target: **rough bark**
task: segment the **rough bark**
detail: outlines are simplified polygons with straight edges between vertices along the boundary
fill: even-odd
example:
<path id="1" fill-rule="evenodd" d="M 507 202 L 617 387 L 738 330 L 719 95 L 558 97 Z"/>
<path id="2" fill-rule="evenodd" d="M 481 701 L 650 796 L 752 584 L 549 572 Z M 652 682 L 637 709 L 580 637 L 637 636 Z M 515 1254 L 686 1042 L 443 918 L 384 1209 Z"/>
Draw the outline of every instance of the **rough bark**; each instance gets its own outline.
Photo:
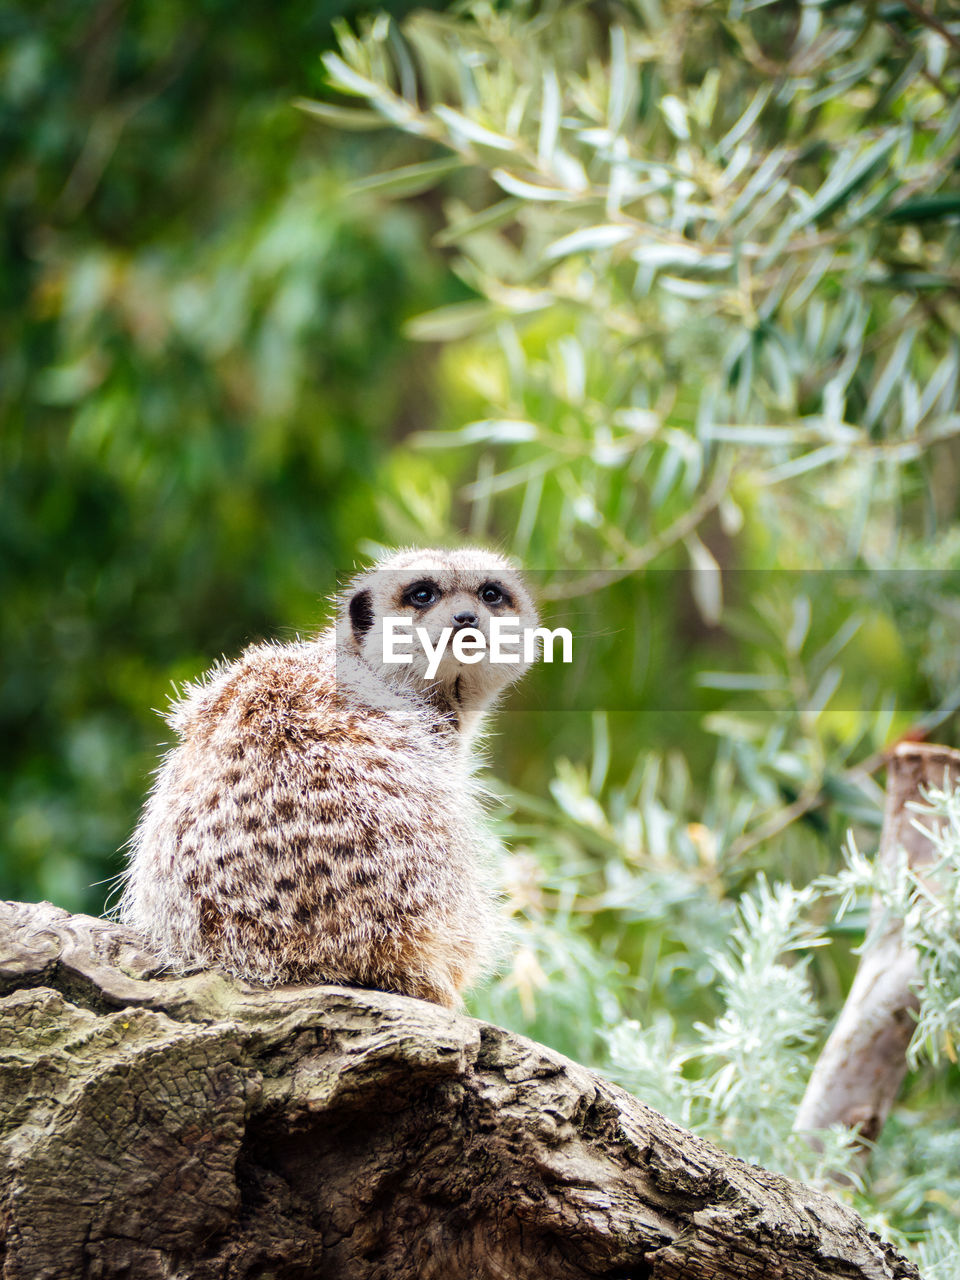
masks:
<path id="1" fill-rule="evenodd" d="M 415 999 L 336 987 L 255 989 L 210 972 L 165 977 L 125 929 L 47 905 L 1 904 L 0 917 L 0 1272 L 4 1280 L 172 1280 L 565 1280 L 584 1277 L 626 1280 L 835 1277 L 898 1280 L 918 1273 L 847 1208 L 828 1196 L 734 1159 L 679 1128 L 597 1075 L 526 1039 Z"/>
<path id="2" fill-rule="evenodd" d="M 918 957 L 904 942 L 899 921 L 891 920 L 863 953 L 849 995 L 813 1071 L 795 1121 L 797 1131 L 813 1131 L 837 1123 L 857 1130 L 868 1141 L 878 1137 L 902 1084 L 907 1068 L 906 1053 L 913 1033 L 918 1002 L 914 987 L 918 974 Z M 952 786 L 960 777 L 960 752 L 941 746 L 906 741 L 897 747 L 889 763 L 879 860 L 893 871 L 902 848 L 913 870 L 920 870 L 936 856 L 931 842 L 914 824 L 918 816 L 907 804 L 921 800 L 922 788 Z M 881 923 L 883 907 L 875 903 L 871 928 Z"/>

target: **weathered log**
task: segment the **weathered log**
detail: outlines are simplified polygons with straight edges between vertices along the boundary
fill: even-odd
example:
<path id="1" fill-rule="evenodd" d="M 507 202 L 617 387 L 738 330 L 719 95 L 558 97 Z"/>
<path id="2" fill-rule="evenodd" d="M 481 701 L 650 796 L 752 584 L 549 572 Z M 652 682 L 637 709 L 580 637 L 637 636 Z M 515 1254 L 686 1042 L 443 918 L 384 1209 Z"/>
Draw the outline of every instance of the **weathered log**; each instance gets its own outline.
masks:
<path id="1" fill-rule="evenodd" d="M 919 976 L 918 956 L 905 942 L 899 920 L 883 921 L 883 905 L 874 904 L 870 928 L 876 935 L 863 954 L 845 1004 L 812 1073 L 795 1121 L 796 1130 L 807 1133 L 838 1123 L 855 1130 L 867 1141 L 878 1137 L 900 1089 L 907 1069 L 907 1051 L 916 1023 L 915 1014 L 919 1006 L 914 984 Z M 906 742 L 899 744 L 889 761 L 884 816 L 878 858 L 892 872 L 903 849 L 913 870 L 920 870 L 932 861 L 936 853 L 928 837 L 916 826 L 917 815 L 908 805 L 921 800 L 923 789 L 955 785 L 960 775 L 960 752 L 938 745 Z"/>
<path id="2" fill-rule="evenodd" d="M 47 905 L 5 904 L 0 906 L 0 1270 L 3 1280 L 321 1280 L 563 1280 L 586 1277 L 626 1280 L 841 1277 L 898 1280 L 918 1272 L 834 1198 L 723 1154 L 583 1067 L 519 1036 L 423 1002 L 373 991 L 331 987 L 258 989 L 211 972 L 166 976 L 124 928 Z"/>

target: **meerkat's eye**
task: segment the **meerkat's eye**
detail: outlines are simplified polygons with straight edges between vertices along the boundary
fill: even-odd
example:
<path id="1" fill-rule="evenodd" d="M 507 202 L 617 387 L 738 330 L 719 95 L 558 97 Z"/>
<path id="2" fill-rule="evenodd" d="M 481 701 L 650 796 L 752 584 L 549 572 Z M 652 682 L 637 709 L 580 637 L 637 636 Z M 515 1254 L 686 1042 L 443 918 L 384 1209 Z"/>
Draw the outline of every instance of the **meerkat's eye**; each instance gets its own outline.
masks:
<path id="1" fill-rule="evenodd" d="M 413 584 L 404 591 L 402 599 L 404 603 L 419 609 L 428 608 L 440 598 L 440 594 L 437 588 L 433 583 L 424 581 Z"/>
<path id="2" fill-rule="evenodd" d="M 479 596 L 482 601 L 488 605 L 492 606 L 504 603 L 509 603 L 509 598 L 501 587 L 497 583 L 488 582 L 482 586 L 479 592 Z"/>

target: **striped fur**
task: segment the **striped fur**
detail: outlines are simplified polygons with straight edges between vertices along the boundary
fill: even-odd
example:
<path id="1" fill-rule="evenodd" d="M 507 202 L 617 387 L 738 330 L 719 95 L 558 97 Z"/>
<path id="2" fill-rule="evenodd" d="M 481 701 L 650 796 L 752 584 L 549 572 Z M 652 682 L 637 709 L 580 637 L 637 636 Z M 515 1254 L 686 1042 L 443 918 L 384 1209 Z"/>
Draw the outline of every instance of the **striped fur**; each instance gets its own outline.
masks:
<path id="1" fill-rule="evenodd" d="M 461 666 L 451 658 L 428 685 L 419 666 L 383 667 L 377 645 L 383 615 L 396 611 L 435 632 L 469 607 L 483 631 L 493 611 L 508 612 L 534 626 L 535 610 L 519 575 L 494 552 L 399 552 L 360 576 L 339 599 L 337 624 L 314 641 L 257 645 L 186 690 L 168 717 L 179 741 L 164 760 L 132 841 L 119 915 L 176 969 L 214 966 L 261 983 L 332 982 L 377 987 L 456 1006 L 459 992 L 478 978 L 495 958 L 500 928 L 490 877 L 491 843 L 484 820 L 473 745 L 483 712 L 523 666 Z M 404 587 L 428 576 L 441 598 L 431 609 L 419 611 L 403 604 Z M 477 607 L 479 589 L 491 579 L 506 586 L 511 607 Z"/>

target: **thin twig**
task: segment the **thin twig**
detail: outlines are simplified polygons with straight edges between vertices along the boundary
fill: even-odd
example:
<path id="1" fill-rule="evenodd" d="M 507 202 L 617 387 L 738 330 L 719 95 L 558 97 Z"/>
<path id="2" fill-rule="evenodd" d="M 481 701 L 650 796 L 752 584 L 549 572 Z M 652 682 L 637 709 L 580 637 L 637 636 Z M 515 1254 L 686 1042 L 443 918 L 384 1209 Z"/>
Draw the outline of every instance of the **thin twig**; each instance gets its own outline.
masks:
<path id="1" fill-rule="evenodd" d="M 93 197 L 115 153 L 125 130 L 135 116 L 163 94 L 175 81 L 197 48 L 204 33 L 203 29 L 195 29 L 182 36 L 170 56 L 139 92 L 133 93 L 111 110 L 103 110 L 95 116 L 88 130 L 79 154 L 54 204 L 54 212 L 58 217 L 75 218 Z"/>
<path id="2" fill-rule="evenodd" d="M 956 48 L 960 48 L 960 41 L 955 34 L 933 14 L 929 13 L 917 0 L 902 0 L 905 5 L 921 23 L 938 32 L 945 40 Z"/>
<path id="3" fill-rule="evenodd" d="M 738 858 L 755 847 L 774 837 L 804 815 L 819 807 L 827 798 L 825 793 L 820 789 L 802 795 L 790 804 L 767 819 L 751 831 L 746 833 L 730 845 L 727 854 L 732 860 Z"/>
<path id="4" fill-rule="evenodd" d="M 955 689 L 939 706 L 918 721 L 892 743 L 844 771 L 841 776 L 847 781 L 854 783 L 858 780 L 872 775 L 887 766 L 900 745 L 908 741 L 921 741 L 960 708 L 960 689 Z M 823 805 L 829 798 L 826 792 L 819 787 L 803 794 L 790 804 L 766 819 L 751 831 L 745 833 L 730 845 L 726 853 L 732 858 L 737 858 L 780 833 L 798 819 Z"/>
<path id="5" fill-rule="evenodd" d="M 920 73 L 947 101 L 951 101 L 953 96 L 943 83 L 940 77 L 931 72 L 925 64 L 920 66 Z M 910 43 L 899 29 L 893 22 L 888 20 L 885 24 L 899 46 L 909 54 L 913 53 Z"/>
<path id="6" fill-rule="evenodd" d="M 634 551 L 629 559 L 614 567 L 585 574 L 578 573 L 573 582 L 553 583 L 538 593 L 545 600 L 569 599 L 601 589 L 643 569 L 664 552 L 693 533 L 704 519 L 719 505 L 727 491 L 732 471 L 727 468 L 717 475 L 697 503 L 659 534 Z"/>

